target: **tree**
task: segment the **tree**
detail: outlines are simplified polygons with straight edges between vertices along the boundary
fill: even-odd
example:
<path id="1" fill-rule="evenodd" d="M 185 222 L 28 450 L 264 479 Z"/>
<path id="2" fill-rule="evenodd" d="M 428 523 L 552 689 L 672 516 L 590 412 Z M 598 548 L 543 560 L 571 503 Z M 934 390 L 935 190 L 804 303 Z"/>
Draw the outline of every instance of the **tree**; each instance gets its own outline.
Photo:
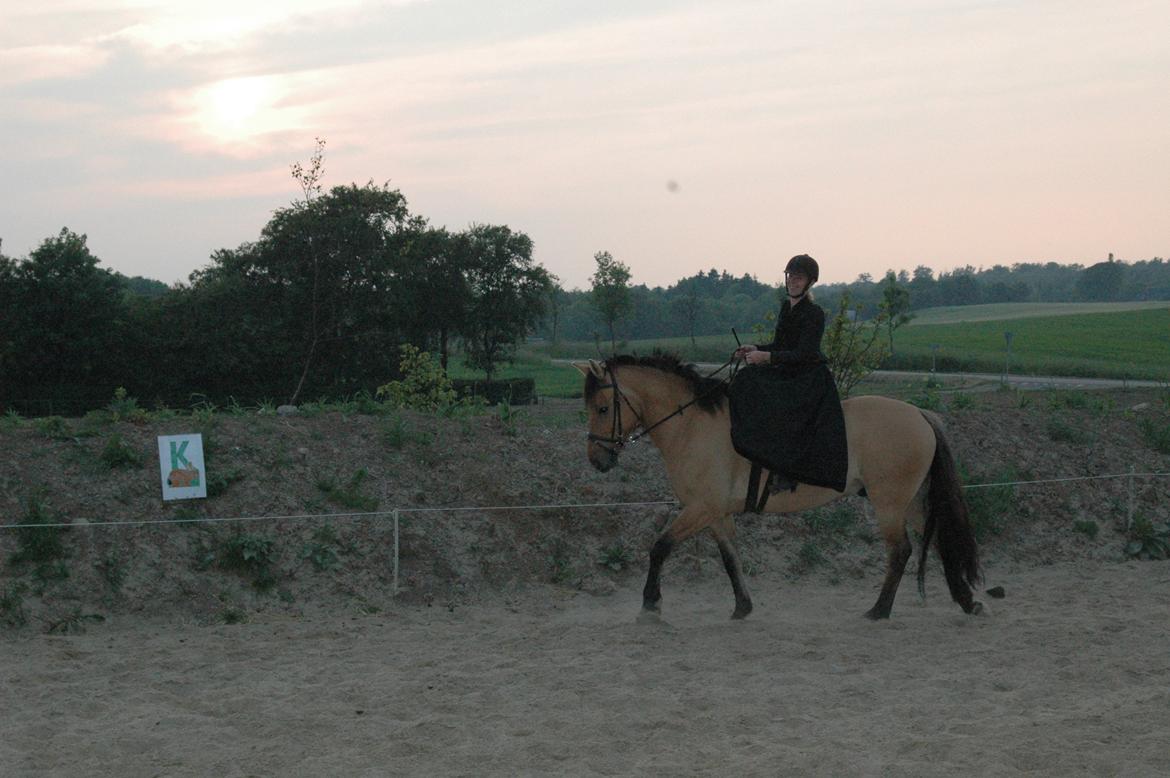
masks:
<path id="1" fill-rule="evenodd" d="M 86 236 L 63 228 L 57 236 L 45 240 L 22 262 L 0 257 L 0 299 L 3 303 L 1 317 L 0 352 L 4 379 L 0 384 L 6 405 L 16 399 L 26 400 L 25 407 L 35 412 L 66 413 L 89 409 L 112 396 L 116 382 L 122 380 L 118 345 L 125 328 L 126 310 L 121 282 L 111 271 L 99 267 L 100 260 L 89 251 Z M 28 404 L 35 400 L 45 404 L 38 407 Z"/>
<path id="2" fill-rule="evenodd" d="M 1107 261 L 1095 264 L 1081 271 L 1076 281 L 1076 290 L 1078 298 L 1082 300 L 1096 302 L 1112 301 L 1118 299 L 1124 282 L 1126 266 L 1122 263 L 1114 260 L 1111 253 Z"/>
<path id="3" fill-rule="evenodd" d="M 887 313 L 883 307 L 874 319 L 863 321 L 860 316 L 861 305 L 853 306 L 849 292 L 845 292 L 839 300 L 837 312 L 827 328 L 823 341 L 823 347 L 841 399 L 846 398 L 856 384 L 880 365 L 889 354 L 880 338 L 886 325 Z"/>
<path id="4" fill-rule="evenodd" d="M 885 326 L 888 337 L 889 354 L 894 354 L 894 343 L 893 339 L 894 331 L 914 318 L 914 314 L 910 313 L 910 293 L 899 282 L 893 270 L 889 270 L 884 278 L 882 300 L 880 304 L 880 310 L 885 312 Z"/>
<path id="5" fill-rule="evenodd" d="M 406 248 L 423 226 L 410 216 L 401 192 L 372 184 L 341 186 L 275 212 L 256 242 L 214 253 L 212 266 L 192 275 L 194 300 L 214 300 L 217 307 L 235 312 L 236 324 L 228 326 L 232 341 L 221 344 L 235 354 L 248 356 L 236 381 L 266 387 L 264 397 L 278 391 L 293 403 L 306 394 L 335 396 L 375 387 L 397 372 L 397 352 L 404 320 L 421 308 L 413 299 L 403 306 L 393 293 L 409 259 Z M 203 310 L 199 315 L 213 320 L 218 314 Z"/>
<path id="6" fill-rule="evenodd" d="M 628 313 L 630 306 L 630 297 L 629 282 L 631 275 L 629 268 L 624 264 L 614 259 L 608 251 L 602 251 L 593 255 L 597 268 L 591 279 L 591 301 L 600 314 L 608 329 L 611 339 L 611 348 L 616 354 L 616 337 L 615 326 L 617 321 Z"/>
<path id="7" fill-rule="evenodd" d="M 461 234 L 470 302 L 463 332 L 468 362 L 472 367 L 483 370 L 490 382 L 498 364 L 511 358 L 518 342 L 538 324 L 544 312 L 552 284 L 549 273 L 532 260 L 532 241 L 528 236 L 503 226 L 477 225 Z"/>

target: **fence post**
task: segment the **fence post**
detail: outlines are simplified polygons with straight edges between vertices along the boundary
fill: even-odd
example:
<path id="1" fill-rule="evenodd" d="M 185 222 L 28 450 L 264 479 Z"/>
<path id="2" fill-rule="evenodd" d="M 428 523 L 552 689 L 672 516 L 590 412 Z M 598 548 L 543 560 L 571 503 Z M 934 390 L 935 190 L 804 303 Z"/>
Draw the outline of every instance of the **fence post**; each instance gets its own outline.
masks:
<path id="1" fill-rule="evenodd" d="M 399 590 L 399 549 L 400 545 L 399 516 L 399 512 L 396 508 L 393 512 L 393 521 L 394 545 L 393 556 L 393 596 L 397 597 Z"/>
<path id="2" fill-rule="evenodd" d="M 1131 465 L 1128 481 L 1127 521 L 1126 526 L 1127 533 L 1132 529 L 1135 505 L 1135 485 L 1134 481 L 1135 469 L 1134 465 Z"/>

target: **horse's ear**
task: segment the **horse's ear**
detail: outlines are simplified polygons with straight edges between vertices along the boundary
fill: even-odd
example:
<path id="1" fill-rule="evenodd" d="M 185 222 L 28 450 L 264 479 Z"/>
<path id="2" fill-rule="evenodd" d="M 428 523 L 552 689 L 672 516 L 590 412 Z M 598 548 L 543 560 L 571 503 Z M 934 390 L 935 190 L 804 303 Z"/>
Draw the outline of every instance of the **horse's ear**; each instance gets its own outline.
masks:
<path id="1" fill-rule="evenodd" d="M 605 369 L 602 364 L 600 364 L 594 360 L 590 359 L 589 362 L 589 368 L 592 374 L 599 379 L 604 380 L 605 376 Z"/>
<path id="2" fill-rule="evenodd" d="M 591 371 L 591 365 L 587 362 L 572 362 L 572 366 L 582 373 L 583 376 L 588 376 Z"/>

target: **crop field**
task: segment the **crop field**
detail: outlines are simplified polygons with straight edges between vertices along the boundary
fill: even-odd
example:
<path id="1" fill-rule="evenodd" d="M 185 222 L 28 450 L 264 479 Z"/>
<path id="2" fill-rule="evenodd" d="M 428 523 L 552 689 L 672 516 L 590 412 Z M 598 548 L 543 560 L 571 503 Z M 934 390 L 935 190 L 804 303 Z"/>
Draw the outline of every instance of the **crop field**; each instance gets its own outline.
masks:
<path id="1" fill-rule="evenodd" d="M 1001 372 L 1005 367 L 1006 347 L 1004 332 L 1013 332 L 1010 369 L 1013 373 L 1160 380 L 1170 380 L 1170 303 L 1080 304 L 1003 304 L 927 309 L 895 333 L 895 355 L 882 366 L 891 369 L 931 369 L 933 354 L 939 371 Z M 736 345 L 730 332 L 725 335 L 682 337 L 619 341 L 617 351 L 647 354 L 656 348 L 673 351 L 685 359 L 718 363 L 727 360 Z M 560 358 L 598 356 L 596 343 L 581 341 L 532 348 L 532 363 L 542 354 Z M 739 333 L 742 342 L 756 342 L 770 338 L 770 333 Z M 602 343 L 603 352 L 610 350 L 608 341 Z M 931 344 L 938 344 L 937 352 L 932 352 Z"/>

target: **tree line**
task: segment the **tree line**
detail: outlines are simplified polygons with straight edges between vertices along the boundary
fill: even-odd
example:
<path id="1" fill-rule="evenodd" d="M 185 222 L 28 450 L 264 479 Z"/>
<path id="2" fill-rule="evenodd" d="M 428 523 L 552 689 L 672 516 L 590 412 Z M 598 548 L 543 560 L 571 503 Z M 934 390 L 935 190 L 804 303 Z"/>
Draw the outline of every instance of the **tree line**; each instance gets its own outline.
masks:
<path id="1" fill-rule="evenodd" d="M 146 405 L 186 408 L 199 400 L 218 405 L 333 399 L 375 389 L 399 375 L 400 346 L 410 344 L 435 351 L 445 364 L 456 338 L 469 364 L 491 375 L 542 318 L 552 294 L 552 276 L 532 259 L 532 239 L 503 225 L 473 225 L 458 233 L 435 227 L 409 210 L 403 193 L 384 185 L 340 186 L 320 191 L 320 145 L 309 168 L 293 167 L 305 197 L 276 211 L 255 241 L 213 253 L 210 263 L 174 287 L 110 272 L 89 250 L 85 236 L 64 228 L 20 261 L 0 254 L 0 412 L 73 414 L 104 406 L 119 386 Z"/>
<path id="2" fill-rule="evenodd" d="M 837 310 L 843 297 L 849 296 L 848 308 L 867 320 L 874 318 L 885 303 L 900 314 L 933 307 L 1015 302 L 1092 302 L 1170 300 L 1170 263 L 1160 257 L 1128 263 L 1110 257 L 1090 266 L 1052 262 L 997 265 L 986 269 L 969 266 L 938 273 L 923 264 L 912 270 L 889 270 L 877 280 L 869 272 L 848 283 L 819 284 L 814 290 L 817 302 L 829 312 Z M 631 284 L 627 267 L 625 301 L 616 317 L 602 312 L 597 297 L 598 280 L 595 275 L 590 289 L 566 291 L 557 287 L 538 334 L 549 340 L 609 342 L 647 338 L 728 334 L 732 326 L 744 334 L 776 312 L 781 300 L 782 286 L 764 283 L 751 275 L 736 276 L 713 268 L 685 278 L 667 287 Z M 615 260 L 607 255 L 604 265 L 612 277 Z"/>

